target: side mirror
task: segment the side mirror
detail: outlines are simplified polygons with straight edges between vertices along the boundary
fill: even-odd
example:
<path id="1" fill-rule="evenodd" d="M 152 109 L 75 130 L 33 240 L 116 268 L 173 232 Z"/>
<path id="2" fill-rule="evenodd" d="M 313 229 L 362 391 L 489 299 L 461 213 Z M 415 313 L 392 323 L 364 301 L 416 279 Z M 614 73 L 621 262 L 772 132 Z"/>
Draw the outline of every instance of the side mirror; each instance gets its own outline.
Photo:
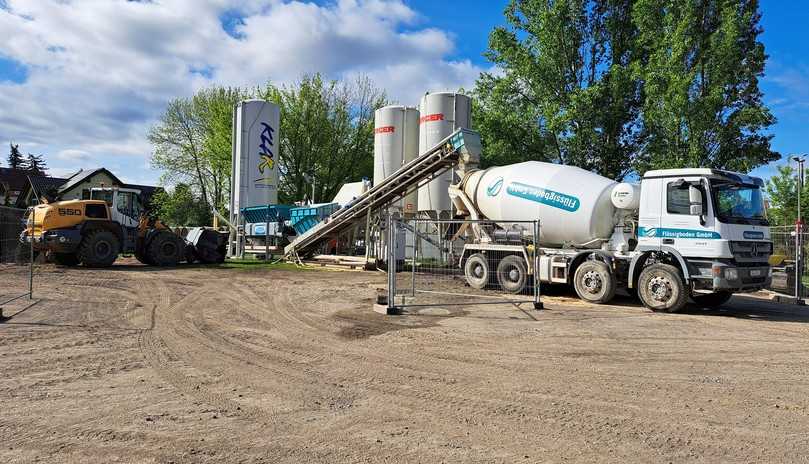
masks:
<path id="1" fill-rule="evenodd" d="M 690 207 L 689 211 L 690 215 L 697 216 L 701 216 L 703 209 L 703 197 L 702 193 L 698 187 L 691 185 L 689 188 L 689 199 Z"/>

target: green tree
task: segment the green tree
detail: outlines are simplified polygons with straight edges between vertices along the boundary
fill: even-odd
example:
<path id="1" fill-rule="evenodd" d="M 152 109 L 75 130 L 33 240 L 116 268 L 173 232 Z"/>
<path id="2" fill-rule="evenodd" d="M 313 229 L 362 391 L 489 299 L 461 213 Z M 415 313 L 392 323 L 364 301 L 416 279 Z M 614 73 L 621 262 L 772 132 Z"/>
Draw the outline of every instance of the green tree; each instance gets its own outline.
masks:
<path id="1" fill-rule="evenodd" d="M 297 83 L 291 86 L 277 87 L 269 83 L 259 96 L 276 103 L 281 107 L 280 152 L 280 175 L 279 202 L 286 203 L 311 197 L 313 183 L 315 191 L 315 200 L 321 202 L 330 201 L 344 183 L 357 180 L 364 176 L 371 177 L 373 170 L 373 131 L 375 110 L 387 104 L 384 93 L 375 87 L 367 77 L 360 77 L 352 81 L 326 81 L 318 74 L 305 76 Z"/>
<path id="2" fill-rule="evenodd" d="M 48 169 L 45 161 L 42 155 L 37 155 L 29 153 L 25 162 L 25 169 L 31 172 L 32 174 L 40 176 L 46 175 Z"/>
<path id="3" fill-rule="evenodd" d="M 632 15 L 638 31 L 636 41 L 639 59 L 632 63 L 633 75 L 644 84 L 643 121 L 644 145 L 637 164 L 638 169 L 695 166 L 722 168 L 745 172 L 780 157 L 770 146 L 771 136 L 763 132 L 774 123 L 774 118 L 763 102 L 758 79 L 763 75 L 766 58 L 763 44 L 757 39 L 761 32 L 758 0 L 635 0 Z"/>
<path id="4" fill-rule="evenodd" d="M 187 184 L 197 193 L 209 212 L 212 205 L 223 211 L 229 193 L 231 150 L 232 113 L 234 104 L 246 97 L 246 93 L 240 89 L 216 87 L 201 90 L 191 98 L 178 98 L 171 101 L 157 124 L 152 127 L 149 133 L 149 139 L 154 147 L 151 162 L 153 166 L 164 171 L 162 178 L 163 183 L 181 182 Z"/>
<path id="5" fill-rule="evenodd" d="M 19 149 L 19 144 L 15 145 L 10 142 L 10 152 L 8 158 L 7 157 L 9 168 L 14 169 L 24 169 L 25 165 L 25 160 Z"/>
<path id="6" fill-rule="evenodd" d="M 797 175 L 794 169 L 788 165 L 777 167 L 778 173 L 767 180 L 766 190 L 769 202 L 769 207 L 767 211 L 768 219 L 771 225 L 776 226 L 783 226 L 794 225 L 797 219 L 797 213 L 798 209 L 797 200 L 798 196 L 797 194 L 798 188 Z M 805 181 L 803 191 L 801 194 L 801 202 L 802 218 L 808 218 L 809 210 L 809 186 Z"/>
<path id="7" fill-rule="evenodd" d="M 151 200 L 151 206 L 161 220 L 171 226 L 180 226 L 189 227 L 210 225 L 210 211 L 200 195 L 195 193 L 190 185 L 183 183 L 177 183 L 171 191 L 161 190 L 155 193 Z"/>
<path id="8" fill-rule="evenodd" d="M 780 157 L 770 146 L 771 135 L 765 133 L 775 120 L 763 102 L 758 84 L 767 58 L 758 37 L 761 32 L 758 0 L 511 0 L 504 13 L 508 24 L 491 32 L 488 56 L 495 64 L 497 71 L 481 75 L 476 85 L 476 125 L 484 140 L 484 164 L 501 164 L 533 159 L 576 165 L 616 179 L 652 168 L 709 167 L 746 171 Z"/>
<path id="9" fill-rule="evenodd" d="M 497 72 L 484 73 L 477 82 L 475 93 L 477 102 L 475 120 L 485 144 L 484 164 L 500 164 L 532 159 L 559 162 L 583 167 L 613 178 L 621 178 L 629 172 L 640 142 L 637 126 L 641 95 L 639 83 L 632 78 L 629 66 L 634 58 L 635 29 L 632 24 L 632 0 L 511 0 L 505 11 L 508 26 L 495 28 L 491 35 L 487 57 L 497 65 Z"/>

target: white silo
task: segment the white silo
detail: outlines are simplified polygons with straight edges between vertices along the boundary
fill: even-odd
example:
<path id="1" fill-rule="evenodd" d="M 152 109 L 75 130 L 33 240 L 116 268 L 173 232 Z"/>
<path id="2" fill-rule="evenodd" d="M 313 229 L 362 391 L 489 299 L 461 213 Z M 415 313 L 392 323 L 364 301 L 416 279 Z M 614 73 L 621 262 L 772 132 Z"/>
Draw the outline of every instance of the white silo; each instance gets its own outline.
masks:
<path id="1" fill-rule="evenodd" d="M 419 153 L 423 153 L 440 142 L 458 128 L 471 128 L 471 98 L 465 95 L 448 92 L 426 93 L 422 98 L 419 107 L 421 115 L 419 121 Z M 451 204 L 448 189 L 453 180 L 451 169 L 418 189 L 418 211 L 428 213 L 437 217 L 448 214 L 451 209 Z"/>
<path id="2" fill-rule="evenodd" d="M 280 109 L 276 104 L 263 100 L 246 100 L 237 104 L 234 110 L 233 121 L 233 139 L 231 189 L 231 216 L 238 216 L 241 210 L 247 207 L 277 204 L 279 179 Z"/>
<path id="3" fill-rule="evenodd" d="M 419 139 L 418 133 L 419 125 L 419 113 L 416 108 L 393 105 L 378 109 L 375 113 L 374 146 L 374 185 L 378 185 L 383 180 L 392 174 L 404 164 L 416 158 L 419 153 L 418 149 Z M 417 193 L 413 192 L 405 197 L 402 203 L 397 202 L 393 205 L 401 208 L 406 215 L 415 214 L 416 210 Z"/>

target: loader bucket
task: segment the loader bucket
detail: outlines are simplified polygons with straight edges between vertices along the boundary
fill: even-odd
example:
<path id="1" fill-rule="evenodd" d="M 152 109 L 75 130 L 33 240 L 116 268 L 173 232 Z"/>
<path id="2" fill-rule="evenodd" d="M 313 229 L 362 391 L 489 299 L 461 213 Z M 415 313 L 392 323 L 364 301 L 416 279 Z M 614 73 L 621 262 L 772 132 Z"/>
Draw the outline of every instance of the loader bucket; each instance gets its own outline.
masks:
<path id="1" fill-rule="evenodd" d="M 191 253 L 193 253 L 195 259 L 203 263 L 209 264 L 220 263 L 224 262 L 227 251 L 227 236 L 215 230 L 198 227 L 189 230 L 186 240 L 191 247 Z"/>

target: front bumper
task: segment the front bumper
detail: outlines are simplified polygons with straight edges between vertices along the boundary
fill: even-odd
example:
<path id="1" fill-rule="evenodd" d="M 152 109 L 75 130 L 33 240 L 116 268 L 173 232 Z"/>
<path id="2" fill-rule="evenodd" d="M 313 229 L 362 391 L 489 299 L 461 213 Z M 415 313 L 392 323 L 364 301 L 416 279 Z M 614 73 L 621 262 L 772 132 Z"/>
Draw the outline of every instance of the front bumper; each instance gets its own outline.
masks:
<path id="1" fill-rule="evenodd" d="M 751 292 L 760 290 L 770 286 L 772 279 L 771 267 L 767 265 L 751 267 L 738 267 L 730 265 L 715 263 L 712 268 L 713 274 L 713 290 L 723 290 L 737 292 Z"/>
<path id="2" fill-rule="evenodd" d="M 38 251 L 44 251 L 48 250 L 59 253 L 70 253 L 76 251 L 81 241 L 81 231 L 72 229 L 59 229 L 61 230 L 48 231 L 43 234 L 36 234 L 32 236 L 24 231 L 20 237 L 20 241 L 26 243 L 31 243 L 34 249 Z"/>

